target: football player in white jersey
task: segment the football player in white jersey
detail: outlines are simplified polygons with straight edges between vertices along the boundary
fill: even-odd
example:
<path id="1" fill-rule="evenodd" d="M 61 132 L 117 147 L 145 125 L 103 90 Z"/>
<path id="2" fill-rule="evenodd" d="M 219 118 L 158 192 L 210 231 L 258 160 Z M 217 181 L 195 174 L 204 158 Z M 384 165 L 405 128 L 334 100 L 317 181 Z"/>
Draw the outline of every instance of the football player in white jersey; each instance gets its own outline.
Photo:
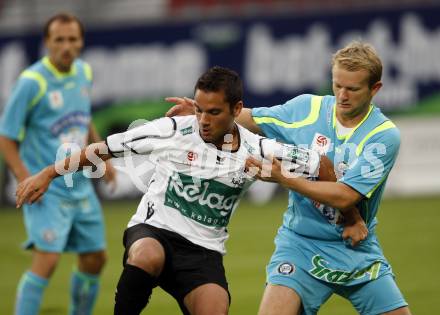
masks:
<path id="1" fill-rule="evenodd" d="M 247 157 L 252 156 L 259 158 L 286 155 L 293 169 L 307 177 L 316 177 L 321 164 L 321 177 L 332 173 L 323 171 L 332 168 L 314 152 L 291 146 L 285 147 L 275 142 L 252 133 L 235 123 L 235 119 L 242 109 L 242 82 L 235 72 L 225 68 L 215 67 L 210 69 L 200 77 L 195 86 L 194 105 L 196 109 L 196 115 L 158 119 L 122 133 L 109 136 L 105 142 L 94 144 L 79 153 L 48 167 L 37 175 L 22 183 L 17 189 L 17 205 L 27 202 L 32 203 L 44 193 L 52 179 L 72 171 L 69 167 L 73 164 L 83 167 L 93 165 L 96 157 L 105 160 L 115 157 L 125 157 L 133 155 L 143 155 L 156 164 L 156 170 L 141 201 L 124 234 L 124 268 L 117 286 L 115 314 L 139 314 L 147 304 L 153 289 L 158 285 L 176 299 L 184 314 L 202 315 L 227 314 L 230 300 L 222 259 L 226 251 L 224 244 L 228 237 L 226 226 L 241 197 L 253 179 L 244 172 L 244 164 Z M 361 223 L 356 231 L 362 230 Z"/>

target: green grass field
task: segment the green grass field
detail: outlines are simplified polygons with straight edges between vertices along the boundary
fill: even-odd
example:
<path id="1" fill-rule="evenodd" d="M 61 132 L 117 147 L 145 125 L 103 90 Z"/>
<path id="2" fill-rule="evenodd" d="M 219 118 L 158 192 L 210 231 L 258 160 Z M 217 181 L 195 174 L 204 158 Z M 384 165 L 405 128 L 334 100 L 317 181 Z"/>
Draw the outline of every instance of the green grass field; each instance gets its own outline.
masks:
<path id="1" fill-rule="evenodd" d="M 411 307 L 413 314 L 422 315 L 440 314 L 440 236 L 440 197 L 435 198 L 399 199 L 384 200 L 380 211 L 378 233 L 386 256 L 392 264 L 399 285 Z M 287 198 L 283 195 L 266 206 L 254 206 L 245 202 L 241 204 L 230 225 L 231 238 L 228 242 L 228 252 L 225 262 L 232 298 L 230 314 L 235 315 L 256 314 L 259 302 L 263 291 L 265 275 L 264 269 L 273 249 L 273 238 L 280 223 Z M 18 248 L 25 236 L 20 211 L 11 209 L 0 209 L 0 247 L 1 251 L 0 270 L 0 314 L 12 314 L 16 284 L 22 272 L 29 266 L 30 254 Z M 121 240 L 123 229 L 136 207 L 137 202 L 113 202 L 104 204 L 106 218 L 109 261 L 103 274 L 101 292 L 94 314 L 112 314 L 114 289 L 121 270 L 121 259 L 122 249 Z M 67 314 L 69 278 L 75 257 L 67 254 L 62 260 L 46 292 L 41 314 Z M 155 289 L 149 308 L 142 314 L 180 314 L 175 302 L 159 289 Z M 356 314 L 347 301 L 337 297 L 332 297 L 319 314 L 326 315 L 343 315 Z"/>

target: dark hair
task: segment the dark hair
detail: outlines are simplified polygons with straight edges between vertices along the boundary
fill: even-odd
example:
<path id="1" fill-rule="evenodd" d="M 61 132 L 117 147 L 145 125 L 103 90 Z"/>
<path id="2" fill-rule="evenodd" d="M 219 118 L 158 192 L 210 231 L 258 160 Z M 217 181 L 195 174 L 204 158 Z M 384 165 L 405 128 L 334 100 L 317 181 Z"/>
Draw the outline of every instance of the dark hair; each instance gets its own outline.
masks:
<path id="1" fill-rule="evenodd" d="M 242 100 L 243 93 L 243 89 L 242 82 L 238 74 L 234 71 L 227 68 L 222 67 L 218 66 L 214 66 L 201 75 L 197 82 L 195 86 L 195 91 L 200 90 L 206 92 L 216 92 L 223 91 L 225 95 L 225 100 L 230 106 L 231 111 L 236 103 Z"/>
<path id="2" fill-rule="evenodd" d="M 67 23 L 76 22 L 78 25 L 80 29 L 80 33 L 82 38 L 84 38 L 84 27 L 80 20 L 75 16 L 71 14 L 63 12 L 61 12 L 51 17 L 45 24 L 43 30 L 43 36 L 45 39 L 49 37 L 49 29 L 52 23 L 56 21 L 58 21 L 62 23 Z"/>

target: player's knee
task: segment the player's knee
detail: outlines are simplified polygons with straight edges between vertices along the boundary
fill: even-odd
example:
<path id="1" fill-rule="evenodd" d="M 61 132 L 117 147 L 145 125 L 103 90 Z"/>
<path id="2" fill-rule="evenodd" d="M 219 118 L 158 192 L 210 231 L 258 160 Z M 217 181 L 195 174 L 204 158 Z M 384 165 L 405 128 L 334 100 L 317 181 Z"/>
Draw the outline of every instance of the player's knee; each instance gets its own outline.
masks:
<path id="1" fill-rule="evenodd" d="M 186 307 L 188 311 L 188 314 L 197 315 L 226 315 L 228 314 L 229 306 L 228 300 L 220 300 L 216 298 L 213 298 L 208 304 L 204 301 L 197 301 L 191 305 L 187 305 Z"/>
<path id="2" fill-rule="evenodd" d="M 216 284 L 209 283 L 198 287 L 186 295 L 184 299 L 184 304 L 189 313 L 193 315 L 224 315 L 228 314 L 229 306 L 229 295 L 227 291 L 223 288 Z"/>
<path id="3" fill-rule="evenodd" d="M 194 315 L 228 315 L 228 310 L 229 308 L 228 303 L 210 303 L 209 305 L 205 304 L 206 305 L 196 305 L 198 306 L 192 308 L 192 310 L 191 314 Z"/>
<path id="4" fill-rule="evenodd" d="M 107 261 L 107 253 L 104 251 L 97 253 L 95 257 L 94 258 L 95 264 L 97 269 L 102 270 L 102 269 L 105 265 Z"/>
<path id="5" fill-rule="evenodd" d="M 107 253 L 104 251 L 100 251 L 98 252 L 83 254 L 79 255 L 79 270 L 89 273 L 94 274 L 99 274 L 105 265 L 107 260 Z"/>
<path id="6" fill-rule="evenodd" d="M 164 266 L 165 260 L 165 254 L 164 250 L 162 246 L 157 240 L 150 238 L 145 238 L 139 240 L 132 244 L 130 248 L 127 260 L 128 264 L 139 267 L 153 276 L 157 277 L 161 273 Z"/>

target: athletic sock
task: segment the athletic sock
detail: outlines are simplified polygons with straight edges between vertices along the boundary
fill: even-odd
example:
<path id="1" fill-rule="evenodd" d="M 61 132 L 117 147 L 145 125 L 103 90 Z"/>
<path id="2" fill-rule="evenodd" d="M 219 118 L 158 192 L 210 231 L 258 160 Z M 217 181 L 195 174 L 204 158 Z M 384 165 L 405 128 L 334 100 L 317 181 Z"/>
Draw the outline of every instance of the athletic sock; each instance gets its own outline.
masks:
<path id="1" fill-rule="evenodd" d="M 142 269 L 132 265 L 126 264 L 120 277 L 115 295 L 115 302 L 114 315 L 139 315 L 146 305 L 147 305 L 153 289 L 157 284 L 157 280 Z"/>
<path id="2" fill-rule="evenodd" d="M 76 270 L 72 272 L 71 279 L 71 289 L 70 287 L 71 300 L 69 308 L 69 315 L 88 315 L 92 314 L 93 307 L 94 307 L 99 289 L 99 276 L 82 272 Z"/>
<path id="3" fill-rule="evenodd" d="M 44 291 L 48 284 L 49 280 L 35 274 L 30 271 L 28 271 L 23 274 L 18 286 L 17 291 L 15 309 L 15 315 L 37 315 L 39 312 L 43 296 Z"/>

